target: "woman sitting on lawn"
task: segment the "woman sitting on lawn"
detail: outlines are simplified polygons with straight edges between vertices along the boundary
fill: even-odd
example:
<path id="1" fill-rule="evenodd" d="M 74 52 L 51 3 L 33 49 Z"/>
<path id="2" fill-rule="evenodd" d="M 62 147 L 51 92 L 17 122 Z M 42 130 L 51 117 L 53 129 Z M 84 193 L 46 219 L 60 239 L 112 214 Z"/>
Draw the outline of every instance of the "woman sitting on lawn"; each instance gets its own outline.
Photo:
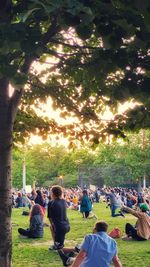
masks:
<path id="1" fill-rule="evenodd" d="M 25 230 L 26 229 L 19 228 L 18 230 L 19 234 L 23 237 L 35 238 L 39 238 L 43 237 L 43 215 L 42 210 L 39 204 L 35 204 L 32 208 L 30 215 L 30 223 L 29 228 Z"/>
<path id="2" fill-rule="evenodd" d="M 147 240 L 150 238 L 150 216 L 149 218 L 147 211 L 148 213 L 149 208 L 146 203 L 142 203 L 140 206 L 140 211 L 137 211 L 133 209 L 129 208 L 125 206 L 123 206 L 123 210 L 125 210 L 132 214 L 133 215 L 138 218 L 135 226 L 133 226 L 129 223 L 127 223 L 125 227 L 125 231 L 127 236 L 126 236 L 121 239 L 126 240 L 131 240 L 132 238 L 138 241 L 142 241 Z"/>

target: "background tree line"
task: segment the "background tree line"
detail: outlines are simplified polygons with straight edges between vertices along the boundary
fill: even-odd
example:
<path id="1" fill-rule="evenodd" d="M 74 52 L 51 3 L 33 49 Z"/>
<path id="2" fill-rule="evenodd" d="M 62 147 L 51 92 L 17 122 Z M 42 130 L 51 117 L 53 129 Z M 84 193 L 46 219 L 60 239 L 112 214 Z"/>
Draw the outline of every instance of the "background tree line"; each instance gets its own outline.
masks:
<path id="1" fill-rule="evenodd" d="M 136 183 L 138 178 L 146 176 L 149 177 L 150 171 L 150 167 L 149 163 L 150 159 L 150 146 L 149 142 L 150 138 L 150 130 L 142 130 L 138 133 L 128 133 L 126 139 L 124 140 L 117 139 L 109 144 L 101 143 L 94 148 L 84 144 L 82 147 L 69 150 L 62 146 L 53 146 L 47 143 L 39 144 L 20 149 L 16 148 L 13 153 L 13 187 L 22 188 L 22 167 L 23 161 L 25 158 L 27 173 L 26 171 L 27 179 L 27 183 L 32 185 L 35 181 L 38 186 L 48 186 L 55 183 L 62 183 L 66 186 L 76 186 L 79 182 L 79 176 L 81 176 L 87 183 L 91 176 L 92 184 L 100 185 L 100 179 L 104 184 L 111 185 L 119 185 Z M 62 175 L 64 180 L 59 179 Z"/>

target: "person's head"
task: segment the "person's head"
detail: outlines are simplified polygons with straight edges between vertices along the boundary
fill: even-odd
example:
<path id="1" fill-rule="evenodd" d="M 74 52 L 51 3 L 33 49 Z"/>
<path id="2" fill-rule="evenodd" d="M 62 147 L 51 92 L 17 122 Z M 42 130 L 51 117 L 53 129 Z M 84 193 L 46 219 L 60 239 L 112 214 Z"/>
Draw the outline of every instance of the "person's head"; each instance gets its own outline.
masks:
<path id="1" fill-rule="evenodd" d="M 38 204 L 34 204 L 36 205 L 33 205 L 31 210 L 30 217 L 31 218 L 36 215 L 42 215 L 42 210 L 40 205 Z"/>
<path id="2" fill-rule="evenodd" d="M 147 212 L 149 209 L 147 204 L 146 203 L 142 203 L 140 206 L 141 211 L 143 212 Z"/>
<path id="3" fill-rule="evenodd" d="M 42 197 L 42 194 L 40 190 L 37 190 L 36 192 L 38 196 Z"/>
<path id="4" fill-rule="evenodd" d="M 51 189 L 52 194 L 52 198 L 61 198 L 62 196 L 63 190 L 62 192 L 62 187 L 57 185 L 55 187 L 54 185 Z"/>
<path id="5" fill-rule="evenodd" d="M 102 232 L 107 232 L 108 226 L 108 224 L 104 221 L 100 221 L 96 223 L 94 229 L 93 228 L 93 233 L 99 232 L 104 231 Z"/>
<path id="6" fill-rule="evenodd" d="M 82 193 L 84 194 L 82 195 L 88 195 L 87 190 L 85 188 Z"/>

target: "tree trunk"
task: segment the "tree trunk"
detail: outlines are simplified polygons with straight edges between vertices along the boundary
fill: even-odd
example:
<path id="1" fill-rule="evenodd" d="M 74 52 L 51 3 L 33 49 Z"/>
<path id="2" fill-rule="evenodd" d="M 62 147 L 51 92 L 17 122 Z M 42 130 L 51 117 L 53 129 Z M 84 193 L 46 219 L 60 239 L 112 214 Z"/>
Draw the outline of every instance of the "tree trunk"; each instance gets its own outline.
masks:
<path id="1" fill-rule="evenodd" d="M 145 191 L 146 187 L 146 177 L 147 179 L 146 174 L 144 174 L 143 181 L 143 188 Z"/>
<path id="2" fill-rule="evenodd" d="M 0 267 L 11 267 L 12 244 L 11 227 L 11 209 L 12 205 L 11 186 L 11 160 L 12 140 L 12 131 L 13 125 L 11 117 L 10 105 L 11 99 L 9 96 L 9 84 L 8 80 L 3 78 L 4 79 L 0 79 Z"/>

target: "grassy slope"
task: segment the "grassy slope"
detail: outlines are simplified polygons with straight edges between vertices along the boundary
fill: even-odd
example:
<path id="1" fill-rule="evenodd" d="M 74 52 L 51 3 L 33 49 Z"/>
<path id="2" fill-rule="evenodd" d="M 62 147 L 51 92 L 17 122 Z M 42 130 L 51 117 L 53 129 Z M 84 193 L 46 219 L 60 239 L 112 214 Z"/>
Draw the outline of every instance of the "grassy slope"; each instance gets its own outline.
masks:
<path id="1" fill-rule="evenodd" d="M 52 243 L 51 238 L 50 232 L 48 227 L 44 227 L 44 238 L 36 240 L 20 239 L 17 231 L 18 227 L 28 227 L 28 222 L 29 218 L 21 215 L 23 209 L 14 209 L 13 212 L 12 222 L 13 224 L 13 267 L 52 267 L 61 267 L 62 265 L 60 260 L 56 252 L 49 252 L 48 249 L 50 243 Z M 118 239 L 117 242 L 118 244 L 119 256 L 121 260 L 124 267 L 150 267 L 150 241 L 143 242 L 131 241 L 129 242 Z M 79 212 L 73 211 L 68 210 L 68 216 L 70 221 L 71 227 L 71 231 L 67 234 L 66 241 L 66 246 L 71 246 L 81 242 L 83 238 L 86 234 L 91 232 L 95 221 L 94 219 L 84 220 Z M 109 207 L 107 210 L 104 202 L 99 204 L 94 204 L 94 211 L 97 215 L 99 220 L 104 220 L 109 223 L 109 230 L 113 230 L 113 227 L 118 226 L 123 232 L 126 221 L 127 222 L 135 223 L 135 219 L 133 216 L 128 214 L 125 218 L 120 217 L 112 218 L 110 216 L 110 212 Z"/>

